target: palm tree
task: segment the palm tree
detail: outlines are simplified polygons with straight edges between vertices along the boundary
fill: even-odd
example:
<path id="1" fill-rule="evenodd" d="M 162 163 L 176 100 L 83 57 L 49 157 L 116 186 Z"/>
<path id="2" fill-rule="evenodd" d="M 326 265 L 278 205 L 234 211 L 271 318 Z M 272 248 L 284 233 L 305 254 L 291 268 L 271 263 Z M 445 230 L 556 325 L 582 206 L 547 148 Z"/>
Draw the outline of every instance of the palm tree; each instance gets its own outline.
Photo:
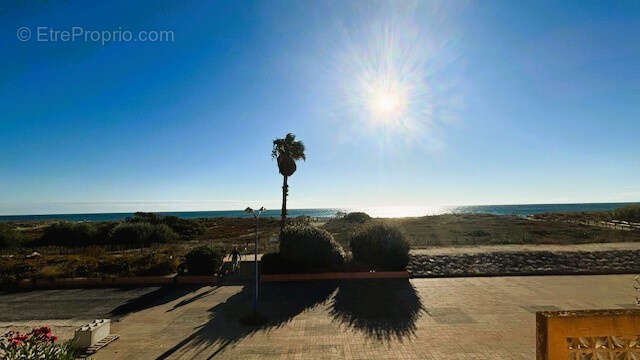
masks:
<path id="1" fill-rule="evenodd" d="M 273 140 L 272 158 L 278 159 L 277 160 L 279 171 L 283 176 L 283 185 L 282 189 L 283 193 L 281 217 L 281 235 L 285 225 L 287 212 L 286 211 L 286 202 L 288 194 L 288 187 L 287 183 L 288 177 L 292 175 L 296 170 L 296 160 L 307 160 L 304 153 L 305 147 L 302 141 L 295 141 L 295 134 L 289 133 L 284 138 L 280 138 Z"/>

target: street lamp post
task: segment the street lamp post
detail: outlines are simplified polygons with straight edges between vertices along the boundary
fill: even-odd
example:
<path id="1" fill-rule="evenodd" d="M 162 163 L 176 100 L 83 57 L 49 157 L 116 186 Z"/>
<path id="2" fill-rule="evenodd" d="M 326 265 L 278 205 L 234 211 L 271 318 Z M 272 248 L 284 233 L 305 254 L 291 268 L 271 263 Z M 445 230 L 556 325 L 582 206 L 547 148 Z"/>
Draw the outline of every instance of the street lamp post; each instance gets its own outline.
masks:
<path id="1" fill-rule="evenodd" d="M 254 313 L 257 313 L 258 305 L 258 285 L 259 287 L 258 278 L 259 274 L 258 267 L 258 262 L 257 258 L 258 250 L 258 235 L 259 217 L 264 210 L 267 210 L 263 207 L 261 207 L 257 210 L 252 209 L 251 207 L 247 207 L 244 211 L 249 214 L 253 215 L 255 219 L 256 223 L 255 228 L 255 240 L 254 255 L 255 277 L 255 282 L 254 305 Z"/>

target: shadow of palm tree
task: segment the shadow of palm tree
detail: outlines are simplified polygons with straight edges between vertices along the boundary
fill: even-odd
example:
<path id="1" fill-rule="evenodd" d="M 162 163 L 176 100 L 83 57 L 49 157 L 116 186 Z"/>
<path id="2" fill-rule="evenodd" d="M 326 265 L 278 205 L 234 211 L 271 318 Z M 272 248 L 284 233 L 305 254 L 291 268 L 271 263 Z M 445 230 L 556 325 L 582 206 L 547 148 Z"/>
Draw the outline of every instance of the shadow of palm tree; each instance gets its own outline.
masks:
<path id="1" fill-rule="evenodd" d="M 180 298 L 187 294 L 193 292 L 202 287 L 201 285 L 183 285 L 179 286 L 169 286 L 161 287 L 136 298 L 129 300 L 125 303 L 120 305 L 109 312 L 109 316 L 116 318 L 119 318 L 131 313 L 140 311 L 170 302 Z"/>
<path id="2" fill-rule="evenodd" d="M 219 286 L 217 286 L 210 289 L 195 295 L 187 299 L 183 300 L 176 304 L 170 309 L 166 310 L 166 312 L 170 312 L 175 310 L 181 307 L 206 297 L 214 293 L 218 288 L 219 290 Z"/>
<path id="3" fill-rule="evenodd" d="M 425 309 L 418 295 L 408 279 L 378 279 L 374 280 L 355 280 L 342 282 L 331 304 L 330 315 L 337 321 L 352 328 L 362 331 L 370 337 L 379 341 L 389 341 L 395 339 L 401 341 L 406 337 L 415 336 L 416 322 L 420 317 Z"/>
<path id="4" fill-rule="evenodd" d="M 211 314 L 208 322 L 200 327 L 192 334 L 184 339 L 161 355 L 156 359 L 166 359 L 173 355 L 185 355 L 191 358 L 202 358 L 211 352 L 207 359 L 211 359 L 225 350 L 228 346 L 236 343 L 246 337 L 261 331 L 268 331 L 282 326 L 301 313 L 324 303 L 331 297 L 337 287 L 337 283 L 331 281 L 292 283 L 269 283 L 263 284 L 260 291 L 259 312 L 268 318 L 268 323 L 261 326 L 248 326 L 241 324 L 240 318 L 252 312 L 253 286 L 245 286 L 242 291 L 232 296 L 225 302 L 217 305 L 208 310 Z"/>

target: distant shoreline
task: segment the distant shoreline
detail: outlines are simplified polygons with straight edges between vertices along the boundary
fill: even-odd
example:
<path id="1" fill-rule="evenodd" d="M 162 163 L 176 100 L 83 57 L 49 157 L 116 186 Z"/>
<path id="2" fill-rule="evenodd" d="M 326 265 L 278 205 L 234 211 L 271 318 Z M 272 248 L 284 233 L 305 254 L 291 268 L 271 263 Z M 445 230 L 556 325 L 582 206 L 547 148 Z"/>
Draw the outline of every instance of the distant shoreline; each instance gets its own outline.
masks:
<path id="1" fill-rule="evenodd" d="M 288 209 L 288 217 L 307 216 L 314 218 L 332 218 L 340 211 L 364 211 L 375 217 L 399 218 L 404 217 L 416 217 L 430 215 L 437 215 L 453 213 L 475 213 L 499 215 L 514 215 L 525 216 L 550 212 L 577 212 L 610 211 L 636 202 L 613 202 L 611 203 L 590 203 L 556 204 L 489 205 L 469 206 L 417 207 L 387 207 L 354 209 L 334 208 Z M 122 220 L 133 215 L 133 212 L 113 212 L 111 213 L 86 213 L 27 215 L 0 215 L 0 222 L 21 221 L 40 221 L 55 220 L 78 221 L 115 221 Z M 249 217 L 242 210 L 218 210 L 216 211 L 188 211 L 154 212 L 166 216 L 175 216 L 186 219 L 226 217 Z M 265 211 L 264 217 L 278 218 L 281 214 L 279 209 Z"/>

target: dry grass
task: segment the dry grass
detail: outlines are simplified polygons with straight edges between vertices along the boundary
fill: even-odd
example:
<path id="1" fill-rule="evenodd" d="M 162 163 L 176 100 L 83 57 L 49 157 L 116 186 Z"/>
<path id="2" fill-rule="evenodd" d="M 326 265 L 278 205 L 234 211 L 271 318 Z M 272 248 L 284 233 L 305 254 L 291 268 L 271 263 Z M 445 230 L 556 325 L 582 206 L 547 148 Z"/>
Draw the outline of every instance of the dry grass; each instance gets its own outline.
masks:
<path id="1" fill-rule="evenodd" d="M 640 231 L 621 231 L 593 226 L 575 224 L 559 221 L 534 221 L 516 216 L 500 216 L 484 214 L 449 214 L 445 215 L 405 218 L 375 219 L 371 221 L 380 221 L 399 227 L 406 236 L 411 246 L 415 248 L 437 246 L 515 244 L 571 244 L 609 242 L 629 242 L 640 241 Z M 361 225 L 340 220 L 332 220 L 323 225 L 344 246 L 348 245 L 348 237 Z"/>
<path id="2" fill-rule="evenodd" d="M 561 216 L 534 220 L 513 216 L 500 216 L 480 214 L 450 214 L 446 215 L 409 218 L 373 219 L 368 222 L 382 222 L 399 227 L 406 236 L 412 248 L 420 248 L 438 246 L 516 244 L 573 244 L 607 242 L 631 242 L 640 241 L 640 231 L 624 231 L 571 223 Z M 99 263 L 112 263 L 114 268 L 125 260 L 132 263 L 152 252 L 169 256 L 178 262 L 190 248 L 203 244 L 226 247 L 229 251 L 233 246 L 238 246 L 243 252 L 251 253 L 253 249 L 255 223 L 253 219 L 231 218 L 198 219 L 204 226 L 207 231 L 197 239 L 139 249 L 107 252 L 105 248 L 94 246 L 82 248 L 71 248 L 62 255 L 44 251 L 43 256 L 25 260 L 23 255 L 33 250 L 29 248 L 12 258 L 4 256 L 0 260 L 0 271 L 3 277 L 12 273 L 20 277 L 48 277 L 71 276 L 78 272 L 80 268 L 93 268 Z M 325 221 L 316 221 L 313 225 L 321 227 L 330 232 L 345 249 L 349 249 L 349 238 L 362 224 L 350 222 L 340 219 Z M 279 231 L 279 220 L 271 218 L 260 219 L 260 239 L 259 252 L 270 252 L 277 251 L 277 242 L 268 241 L 277 238 Z M 20 224 L 29 237 L 37 237 L 42 231 L 42 223 Z M 136 267 L 133 272 L 140 272 L 145 269 Z"/>
<path id="3" fill-rule="evenodd" d="M 566 216 L 545 216 L 535 221 L 516 216 L 500 216 L 484 214 L 448 214 L 446 215 L 405 218 L 392 218 L 374 219 L 370 221 L 380 221 L 399 227 L 414 248 L 435 246 L 515 244 L 571 244 L 609 242 L 629 242 L 640 241 L 640 231 L 622 231 L 567 222 Z M 252 252 L 255 233 L 255 220 L 248 218 L 210 218 L 208 219 L 197 219 L 206 229 L 205 233 L 193 240 L 161 245 L 159 248 L 181 257 L 190 248 L 202 244 L 225 247 L 230 250 L 234 246 L 240 247 L 241 251 Z M 350 236 L 361 224 L 338 219 L 326 221 L 317 221 L 312 224 L 326 229 L 347 249 Z M 260 240 L 259 252 L 277 251 L 277 240 L 280 222 L 274 218 L 261 218 L 259 236 Z M 26 237 L 35 238 L 42 234 L 43 222 L 18 224 Z M 98 247 L 89 247 L 81 249 L 65 249 L 62 254 L 80 253 L 92 257 L 100 257 L 104 252 Z M 139 248 L 109 253 L 126 254 L 140 252 Z M 57 252 L 47 249 L 38 249 L 50 254 Z M 590 219 L 594 214 L 586 213 L 583 218 Z M 575 220 L 579 213 L 572 215 L 570 220 Z M 300 220 L 290 219 L 290 223 Z"/>

